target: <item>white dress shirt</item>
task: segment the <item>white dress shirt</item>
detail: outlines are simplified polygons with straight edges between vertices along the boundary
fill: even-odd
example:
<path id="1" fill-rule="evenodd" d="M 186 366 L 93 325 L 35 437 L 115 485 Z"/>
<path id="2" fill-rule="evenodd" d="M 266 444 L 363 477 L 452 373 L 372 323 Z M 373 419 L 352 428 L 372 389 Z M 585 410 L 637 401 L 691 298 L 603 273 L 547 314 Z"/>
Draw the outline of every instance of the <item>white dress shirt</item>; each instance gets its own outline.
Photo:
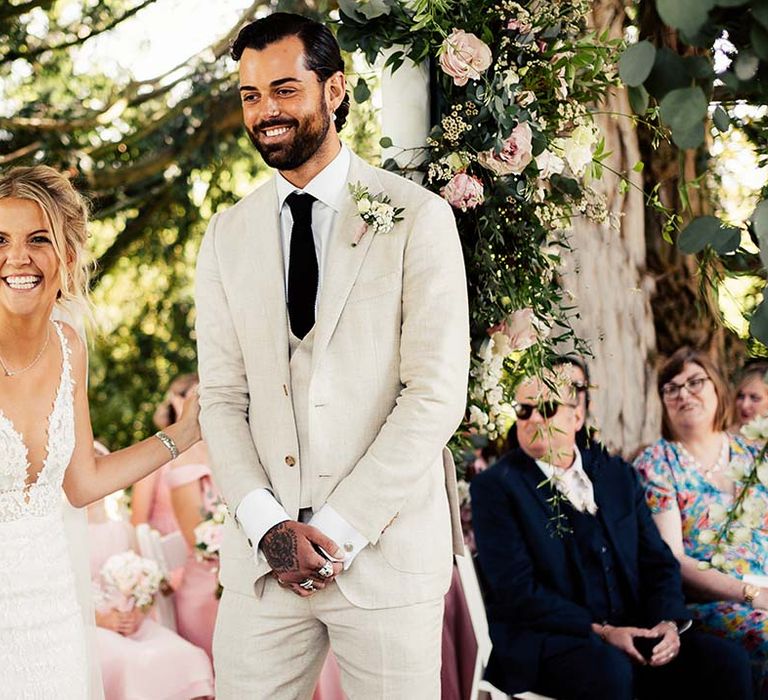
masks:
<path id="1" fill-rule="evenodd" d="M 293 222 L 291 208 L 284 203 L 292 192 L 310 193 L 317 200 L 312 207 L 312 228 L 318 263 L 318 291 L 316 299 L 316 311 L 322 288 L 329 239 L 332 234 L 334 221 L 342 206 L 347 188 L 347 179 L 351 159 L 350 152 L 343 144 L 336 157 L 302 189 L 295 187 L 278 172 L 275 179 L 280 215 L 280 225 L 285 273 L 286 298 L 287 294 L 291 233 Z M 259 545 L 266 532 L 279 523 L 291 519 L 269 489 L 257 489 L 244 496 L 237 509 L 236 516 L 251 542 L 257 557 L 261 556 Z M 344 569 L 348 568 L 356 556 L 369 542 L 327 503 L 310 519 L 309 524 L 317 528 L 337 543 L 344 553 Z"/>
<path id="2" fill-rule="evenodd" d="M 595 501 L 593 484 L 584 470 L 580 451 L 574 446 L 575 457 L 572 465 L 566 469 L 558 467 L 541 460 L 536 460 L 536 463 L 545 476 L 552 482 L 555 487 L 571 504 L 576 510 L 594 515 L 597 511 L 597 505 Z"/>

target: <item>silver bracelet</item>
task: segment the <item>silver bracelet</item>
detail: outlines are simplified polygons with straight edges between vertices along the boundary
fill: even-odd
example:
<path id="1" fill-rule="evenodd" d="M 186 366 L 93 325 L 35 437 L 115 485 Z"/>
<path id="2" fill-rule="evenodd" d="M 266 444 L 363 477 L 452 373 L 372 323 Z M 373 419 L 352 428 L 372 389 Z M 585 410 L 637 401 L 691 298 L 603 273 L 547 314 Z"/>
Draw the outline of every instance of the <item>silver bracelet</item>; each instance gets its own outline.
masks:
<path id="1" fill-rule="evenodd" d="M 176 459 L 179 455 L 179 451 L 173 439 L 163 431 L 157 431 L 154 435 L 154 437 L 158 438 L 162 443 L 169 451 L 172 459 Z"/>

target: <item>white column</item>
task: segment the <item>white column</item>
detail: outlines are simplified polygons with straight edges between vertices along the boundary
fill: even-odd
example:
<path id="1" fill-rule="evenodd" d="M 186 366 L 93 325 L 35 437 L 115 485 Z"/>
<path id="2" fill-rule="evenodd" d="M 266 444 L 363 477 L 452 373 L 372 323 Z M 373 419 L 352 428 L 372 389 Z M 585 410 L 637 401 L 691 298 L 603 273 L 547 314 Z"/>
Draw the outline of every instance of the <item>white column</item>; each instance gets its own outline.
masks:
<path id="1" fill-rule="evenodd" d="M 418 165 L 424 159 L 423 151 L 410 149 L 420 149 L 425 146 L 430 127 L 429 73 L 427 62 L 417 65 L 407 58 L 404 63 L 393 73 L 389 67 L 382 70 L 381 87 L 382 106 L 381 113 L 382 136 L 391 138 L 393 146 L 382 150 L 382 161 L 392 157 L 400 167 L 406 168 Z M 381 60 L 385 61 L 398 47 L 394 47 L 384 54 Z"/>

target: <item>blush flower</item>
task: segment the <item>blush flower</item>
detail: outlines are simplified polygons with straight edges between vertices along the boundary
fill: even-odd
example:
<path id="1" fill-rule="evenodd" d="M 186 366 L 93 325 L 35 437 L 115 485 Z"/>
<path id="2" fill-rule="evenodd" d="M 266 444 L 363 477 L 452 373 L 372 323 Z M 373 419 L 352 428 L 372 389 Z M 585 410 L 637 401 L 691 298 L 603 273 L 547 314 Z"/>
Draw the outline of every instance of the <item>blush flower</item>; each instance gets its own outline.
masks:
<path id="1" fill-rule="evenodd" d="M 482 73 L 488 69 L 492 62 L 492 54 L 490 48 L 474 34 L 455 28 L 443 42 L 440 52 L 439 63 L 443 71 L 453 79 L 455 85 L 464 86 L 470 79 L 475 80 L 479 79 Z"/>
<path id="2" fill-rule="evenodd" d="M 488 333 L 491 337 L 493 342 L 493 353 L 505 356 L 513 352 L 525 350 L 549 335 L 549 330 L 535 315 L 531 308 L 524 308 L 512 312 L 500 323 L 488 329 Z"/>
<path id="3" fill-rule="evenodd" d="M 484 199 L 484 188 L 482 183 L 477 177 L 469 175 L 465 173 L 457 173 L 441 190 L 442 196 L 455 208 L 461 209 L 463 212 L 474 208 L 483 203 Z"/>
<path id="4" fill-rule="evenodd" d="M 530 127 L 527 123 L 522 123 L 513 129 L 511 133 L 504 142 L 500 152 L 496 153 L 494 149 L 480 153 L 478 157 L 478 162 L 499 176 L 513 174 L 520 174 L 532 160 L 532 133 Z"/>

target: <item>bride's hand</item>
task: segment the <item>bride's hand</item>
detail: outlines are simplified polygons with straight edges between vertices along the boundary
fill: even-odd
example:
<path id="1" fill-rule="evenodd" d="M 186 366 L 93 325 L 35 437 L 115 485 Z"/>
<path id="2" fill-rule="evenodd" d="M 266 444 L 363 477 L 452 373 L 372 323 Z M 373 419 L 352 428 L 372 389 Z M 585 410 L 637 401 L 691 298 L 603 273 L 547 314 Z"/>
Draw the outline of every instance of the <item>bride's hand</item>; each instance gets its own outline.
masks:
<path id="1" fill-rule="evenodd" d="M 178 421 L 168 428 L 165 432 L 169 433 L 176 443 L 179 452 L 183 452 L 197 442 L 202 439 L 199 423 L 199 417 L 200 409 L 197 385 L 188 391 L 185 397 L 183 406 Z"/>

